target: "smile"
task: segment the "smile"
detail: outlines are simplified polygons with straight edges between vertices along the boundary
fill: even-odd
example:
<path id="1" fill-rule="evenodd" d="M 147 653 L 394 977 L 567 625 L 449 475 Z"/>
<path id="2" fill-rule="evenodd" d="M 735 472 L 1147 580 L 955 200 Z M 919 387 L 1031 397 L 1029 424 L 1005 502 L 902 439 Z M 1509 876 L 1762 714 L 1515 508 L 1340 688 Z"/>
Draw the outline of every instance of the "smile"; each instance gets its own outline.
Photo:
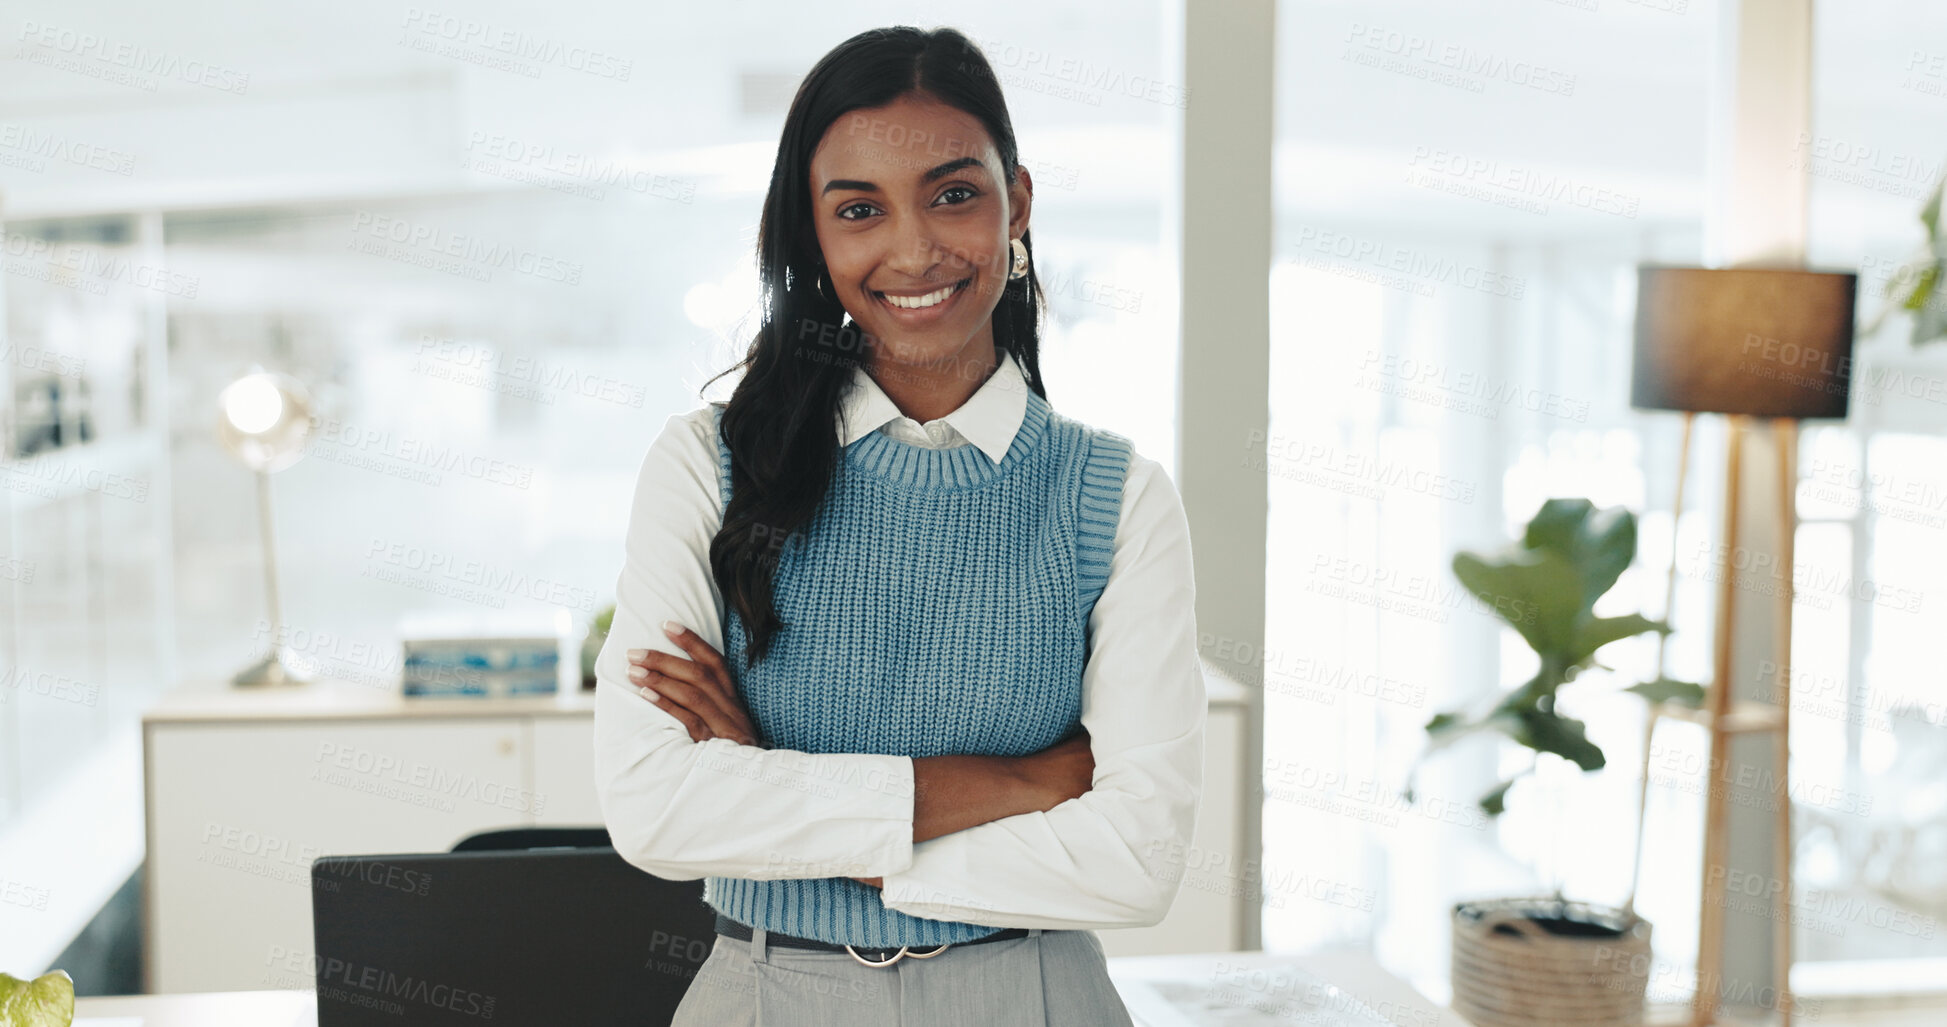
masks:
<path id="1" fill-rule="evenodd" d="M 969 278 L 920 296 L 897 296 L 879 292 L 873 293 L 879 300 L 909 321 L 914 315 L 933 314 L 945 308 L 973 280 Z"/>

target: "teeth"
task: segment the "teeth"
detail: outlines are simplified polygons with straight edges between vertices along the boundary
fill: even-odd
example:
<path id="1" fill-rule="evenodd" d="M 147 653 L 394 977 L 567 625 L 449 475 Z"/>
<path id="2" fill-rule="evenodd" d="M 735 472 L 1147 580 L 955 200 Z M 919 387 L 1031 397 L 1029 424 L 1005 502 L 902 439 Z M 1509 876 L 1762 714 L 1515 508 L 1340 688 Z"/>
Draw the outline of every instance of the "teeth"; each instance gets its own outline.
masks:
<path id="1" fill-rule="evenodd" d="M 958 286 L 948 286 L 931 293 L 916 297 L 903 297 L 886 294 L 884 297 L 889 304 L 905 309 L 921 309 L 936 305 L 951 296 Z"/>

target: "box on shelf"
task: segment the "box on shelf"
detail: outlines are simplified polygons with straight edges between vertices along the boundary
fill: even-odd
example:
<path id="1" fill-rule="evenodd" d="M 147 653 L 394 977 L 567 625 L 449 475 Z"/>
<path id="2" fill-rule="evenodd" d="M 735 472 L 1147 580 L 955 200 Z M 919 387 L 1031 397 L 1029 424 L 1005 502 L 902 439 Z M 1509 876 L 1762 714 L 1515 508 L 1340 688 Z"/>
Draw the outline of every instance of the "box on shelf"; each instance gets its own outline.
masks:
<path id="1" fill-rule="evenodd" d="M 411 697 L 499 697 L 555 694 L 559 690 L 564 651 L 568 644 L 570 621 L 564 609 L 548 613 L 468 616 L 444 615 L 409 618 L 399 624 L 402 643 L 402 694 Z"/>

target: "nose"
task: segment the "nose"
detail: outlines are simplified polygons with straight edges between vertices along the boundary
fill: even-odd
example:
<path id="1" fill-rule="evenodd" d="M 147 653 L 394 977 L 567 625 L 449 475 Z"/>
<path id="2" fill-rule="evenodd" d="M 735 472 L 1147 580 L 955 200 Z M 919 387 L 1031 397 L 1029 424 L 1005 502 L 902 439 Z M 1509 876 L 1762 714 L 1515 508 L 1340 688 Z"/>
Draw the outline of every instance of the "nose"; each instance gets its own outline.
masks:
<path id="1" fill-rule="evenodd" d="M 940 259 L 940 250 L 933 237 L 930 222 L 924 217 L 907 215 L 898 218 L 898 227 L 892 238 L 892 251 L 884 261 L 885 265 L 897 275 L 914 280 L 925 280 L 927 273 Z"/>

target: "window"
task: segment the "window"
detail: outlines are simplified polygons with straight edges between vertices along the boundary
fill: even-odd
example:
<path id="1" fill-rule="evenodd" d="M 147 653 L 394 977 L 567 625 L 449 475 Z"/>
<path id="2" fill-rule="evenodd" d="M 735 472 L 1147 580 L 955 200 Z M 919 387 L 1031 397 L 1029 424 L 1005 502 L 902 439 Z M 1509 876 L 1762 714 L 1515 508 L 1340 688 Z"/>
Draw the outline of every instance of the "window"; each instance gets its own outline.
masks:
<path id="1" fill-rule="evenodd" d="M 1947 342 L 1915 345 L 1912 315 L 1880 317 L 1901 268 L 1925 242 L 1918 214 L 1947 167 L 1947 140 L 1939 131 L 1947 107 L 1947 9 L 1917 0 L 1814 7 L 1812 130 L 1795 155 L 1810 176 L 1809 255 L 1814 265 L 1858 268 L 1861 333 L 1856 343 L 1850 419 L 1808 435 L 1801 460 L 1799 549 L 1826 585 L 1822 609 L 1798 603 L 1793 656 L 1793 772 L 1832 788 L 1800 795 L 1796 870 L 1802 893 L 1795 939 L 1804 980 L 1827 988 L 1871 978 L 1890 988 L 1938 981 L 1947 962 L 1947 864 L 1939 858 L 1947 824 L 1942 782 L 1947 756 L 1947 696 L 1933 650 L 1942 618 L 1931 587 L 1947 569 Z M 1944 298 L 1936 291 L 1930 312 L 1937 320 Z"/>
<path id="2" fill-rule="evenodd" d="M 1516 786 L 1504 817 L 1490 822 L 1474 800 L 1526 759 L 1483 739 L 1426 764 L 1413 805 L 1400 796 L 1432 713 L 1477 702 L 1533 673 L 1533 653 L 1458 585 L 1448 566 L 1456 549 L 1498 549 L 1547 497 L 1576 496 L 1641 512 L 1639 558 L 1598 611 L 1660 613 L 1677 443 L 1675 425 L 1628 409 L 1629 343 L 1637 262 L 1697 262 L 1704 206 L 1705 110 L 1715 5 L 1529 4 L 1402 2 L 1375 6 L 1287 0 L 1279 5 L 1276 238 L 1273 270 L 1270 559 L 1266 660 L 1265 947 L 1367 942 L 1431 996 L 1443 995 L 1451 903 L 1462 898 L 1533 893 L 1558 880 L 1572 898 L 1620 903 L 1628 889 L 1643 711 L 1624 703 L 1587 718 L 1614 771 L 1584 780 L 1543 775 Z M 1659 955 L 1695 945 L 1693 859 L 1665 866 L 1651 854 L 1639 907 L 1656 925 Z M 1652 673 L 1654 644 L 1638 639 L 1603 653 L 1621 675 Z M 1700 817 L 1700 804 L 1680 795 L 1661 800 L 1651 817 L 1673 831 Z M 1708 615 L 1692 612 L 1681 625 L 1708 652 Z"/>

